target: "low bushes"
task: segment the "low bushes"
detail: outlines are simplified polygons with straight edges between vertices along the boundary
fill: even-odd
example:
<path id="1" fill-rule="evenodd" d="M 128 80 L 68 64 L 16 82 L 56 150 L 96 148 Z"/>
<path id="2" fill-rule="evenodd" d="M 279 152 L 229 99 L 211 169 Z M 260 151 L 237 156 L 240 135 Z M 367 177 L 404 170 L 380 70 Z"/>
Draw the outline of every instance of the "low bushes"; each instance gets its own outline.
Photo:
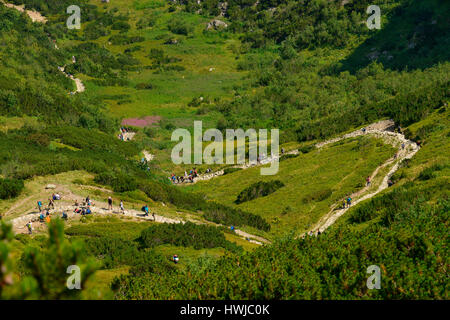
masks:
<path id="1" fill-rule="evenodd" d="M 253 227 L 260 230 L 266 231 L 270 231 L 271 228 L 269 223 L 263 218 L 257 215 L 247 212 L 245 212 L 239 209 L 235 209 L 213 202 L 209 202 L 204 210 L 204 218 L 208 220 L 216 223 L 220 223 L 224 225 L 228 225 L 239 226 L 245 225 Z"/>
<path id="2" fill-rule="evenodd" d="M 254 184 L 245 189 L 240 193 L 235 201 L 236 205 L 244 202 L 253 200 L 257 198 L 266 196 L 285 186 L 281 181 L 277 180 L 272 180 L 274 181 L 264 182 L 261 181 Z"/>
<path id="3" fill-rule="evenodd" d="M 434 172 L 442 170 L 444 168 L 443 166 L 438 164 L 435 164 L 430 167 L 427 168 L 420 172 L 418 179 L 424 181 L 424 180 L 428 180 L 436 177 L 436 173 Z"/>
<path id="4" fill-rule="evenodd" d="M 132 191 L 137 189 L 138 185 L 136 179 L 128 175 L 122 173 L 118 173 L 104 172 L 99 174 L 95 177 L 94 181 L 101 184 L 111 186 L 115 192 L 121 192 Z"/>
<path id="5" fill-rule="evenodd" d="M 14 198 L 18 196 L 24 187 L 24 184 L 22 180 L 10 179 L 0 179 L 0 199 L 5 199 Z"/>
<path id="6" fill-rule="evenodd" d="M 330 197 L 332 193 L 332 190 L 330 189 L 324 189 L 317 192 L 311 194 L 307 196 L 302 200 L 304 204 L 312 201 L 316 201 L 319 202 L 324 200 Z"/>
<path id="7" fill-rule="evenodd" d="M 238 209 L 234 209 L 214 202 L 207 202 L 202 196 L 184 191 L 160 182 L 140 181 L 140 189 L 149 197 L 155 201 L 160 201 L 172 203 L 177 207 L 195 211 L 200 210 L 204 212 L 204 218 L 210 221 L 226 225 L 232 225 L 239 226 L 246 225 L 254 227 L 261 230 L 268 231 L 270 230 L 270 225 L 261 217 Z"/>
<path id="8" fill-rule="evenodd" d="M 159 245 L 165 244 L 169 244 L 177 246 L 192 247 L 195 249 L 212 248 L 221 247 L 233 251 L 241 251 L 242 248 L 226 240 L 222 231 L 216 227 L 204 225 L 197 225 L 190 222 L 183 224 L 162 224 L 154 225 L 142 231 L 141 235 L 138 241 L 143 248 L 152 248 Z"/>
<path id="9" fill-rule="evenodd" d="M 229 167 L 231 168 L 225 168 L 224 170 L 224 174 L 222 175 L 232 174 L 230 173 L 236 172 L 242 170 L 242 168 L 237 168 Z"/>

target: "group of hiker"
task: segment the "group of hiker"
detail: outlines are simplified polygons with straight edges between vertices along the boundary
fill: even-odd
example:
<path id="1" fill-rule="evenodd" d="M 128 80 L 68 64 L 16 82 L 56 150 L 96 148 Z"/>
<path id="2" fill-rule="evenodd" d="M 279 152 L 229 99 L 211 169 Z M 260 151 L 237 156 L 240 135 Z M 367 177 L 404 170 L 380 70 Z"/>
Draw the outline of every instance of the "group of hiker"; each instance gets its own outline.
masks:
<path id="1" fill-rule="evenodd" d="M 313 235 L 319 236 L 321 233 L 319 229 L 315 232 L 313 231 L 312 230 L 308 232 L 308 236 L 315 236 Z"/>
<path id="2" fill-rule="evenodd" d="M 61 196 L 58 194 L 53 194 L 49 199 L 49 204 L 45 209 L 41 200 L 37 201 L 37 206 L 39 210 L 39 222 L 43 222 L 50 223 L 51 219 L 50 213 L 50 209 L 55 210 L 54 201 L 57 200 L 61 200 Z M 80 203 L 76 199 L 73 205 L 75 208 L 73 212 L 76 213 L 83 215 L 81 216 L 92 214 L 93 212 L 91 208 L 94 205 L 89 195 Z M 113 199 L 109 196 L 107 200 L 108 206 L 107 210 L 113 210 Z M 150 211 L 148 205 L 145 205 L 142 209 L 144 216 L 149 216 Z M 34 233 L 33 232 L 33 228 L 32 221 L 29 221 L 26 226 L 30 234 Z M 120 199 L 120 211 L 125 214 L 124 202 Z M 69 215 L 63 210 L 61 218 L 67 220 Z M 152 216 L 154 221 L 156 221 L 156 217 L 153 211 Z"/>
<path id="3" fill-rule="evenodd" d="M 130 132 L 130 129 L 125 127 L 121 127 L 120 130 L 120 134 L 118 136 L 119 140 L 124 141 L 125 141 L 125 133 L 126 133 Z M 129 139 L 130 138 L 127 138 L 127 142 Z"/>
<path id="4" fill-rule="evenodd" d="M 348 208 L 351 206 L 352 199 L 350 195 L 345 199 L 343 201 L 343 209 Z"/>
<path id="5" fill-rule="evenodd" d="M 39 217 L 39 222 L 43 222 L 50 223 L 51 220 L 50 209 L 55 210 L 55 206 L 54 201 L 61 200 L 61 195 L 57 193 L 53 193 L 49 199 L 48 205 L 45 209 L 41 200 L 37 200 L 37 206 L 40 214 Z M 29 221 L 26 225 L 27 229 L 31 235 L 33 231 L 32 221 Z M 64 211 L 62 214 L 62 218 L 65 219 L 67 218 L 67 215 Z"/>
<path id="6" fill-rule="evenodd" d="M 187 182 L 192 183 L 194 182 L 194 178 L 198 177 L 198 172 L 196 168 L 194 168 L 189 171 L 189 175 L 186 170 L 184 173 L 184 176 L 178 176 L 173 173 L 169 179 L 175 184 Z M 212 172 L 212 171 L 209 167 L 206 171 L 206 173 L 208 173 Z"/>
<path id="7" fill-rule="evenodd" d="M 78 213 L 84 216 L 84 215 L 88 215 L 93 213 L 91 207 L 92 206 L 94 205 L 91 200 L 89 194 L 81 204 L 80 204 L 76 199 L 74 204 L 75 208 L 73 212 L 76 213 Z"/>

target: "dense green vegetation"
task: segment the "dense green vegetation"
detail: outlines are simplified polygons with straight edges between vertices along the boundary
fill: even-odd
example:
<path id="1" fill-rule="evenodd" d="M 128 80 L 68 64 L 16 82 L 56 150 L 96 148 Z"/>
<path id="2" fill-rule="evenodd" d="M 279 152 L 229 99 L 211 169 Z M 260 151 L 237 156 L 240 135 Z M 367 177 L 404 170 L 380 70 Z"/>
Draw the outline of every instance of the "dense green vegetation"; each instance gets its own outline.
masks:
<path id="1" fill-rule="evenodd" d="M 238 204 L 248 201 L 250 201 L 259 197 L 263 197 L 268 195 L 285 186 L 281 181 L 277 180 L 266 182 L 261 181 L 251 185 L 239 193 L 238 197 L 234 202 Z"/>
<path id="2" fill-rule="evenodd" d="M 235 257 L 224 258 L 203 269 L 201 273 L 188 273 L 166 278 L 162 281 L 150 274 L 137 278 L 130 276 L 123 276 L 116 281 L 117 296 L 126 299 L 140 297 L 151 299 L 333 299 L 365 298 L 386 299 L 418 299 L 422 298 L 447 299 L 447 282 L 445 273 L 446 247 L 448 240 L 447 228 L 449 207 L 447 200 L 431 208 L 418 200 L 415 205 L 405 208 L 401 207 L 390 213 L 393 218 L 389 224 L 374 223 L 361 231 L 352 230 L 349 226 L 316 237 L 297 240 L 288 237 L 268 247 L 259 249 L 252 253 Z M 367 268 L 371 264 L 379 265 L 382 269 L 382 286 L 380 290 L 368 290 L 366 286 Z M 389 203 L 389 198 L 379 203 L 384 205 Z M 204 278 L 206 272 L 208 277 Z"/>
<path id="3" fill-rule="evenodd" d="M 20 193 L 24 187 L 24 185 L 23 181 L 19 180 L 11 179 L 0 179 L 0 199 L 4 199 L 17 197 Z"/>
<path id="4" fill-rule="evenodd" d="M 33 235 L 13 234 L 10 227 L 2 222 L 0 232 L 0 298 L 74 299 L 96 297 L 123 299 L 448 299 L 449 148 L 449 3 L 437 0 L 364 0 L 342 1 L 312 0 L 229 0 L 147 1 L 114 0 L 107 4 L 92 0 L 9 0 L 47 16 L 47 24 L 33 23 L 26 15 L 0 5 L 0 195 L 1 213 L 17 206 L 27 213 L 34 211 L 27 203 L 33 192 L 30 181 L 69 172 L 84 172 L 87 178 L 72 177 L 79 193 L 130 200 L 128 208 L 150 204 L 151 211 L 198 223 L 159 224 L 134 217 L 83 217 L 79 221 L 53 222 L 44 236 L 42 228 Z M 224 176 L 182 187 L 171 186 L 166 176 L 189 168 L 170 162 L 171 132 L 178 127 L 192 130 L 194 120 L 204 120 L 204 128 L 280 128 L 280 142 L 286 150 L 299 149 L 299 155 L 283 155 L 277 177 L 259 175 L 259 168 L 224 168 Z M 393 186 L 350 209 L 332 226 L 317 237 L 299 237 L 346 196 L 361 189 L 369 175 L 396 152 L 379 139 L 364 137 L 346 139 L 317 150 L 314 143 L 383 119 L 393 119 L 408 139 L 421 143 L 421 150 L 411 159 L 403 161 L 392 178 Z M 90 296 L 90 290 L 66 290 L 66 265 L 78 264 L 82 271 L 83 287 L 89 288 L 90 277 L 100 275 L 101 293 Z M 152 116 L 156 121 L 145 128 L 136 128 L 134 141 L 120 142 L 116 132 L 124 118 Z M 250 243 L 229 230 L 230 225 L 273 241 L 249 253 Z M 370 30 L 365 26 L 367 5 L 380 5 L 382 16 L 382 30 Z M 82 9 L 82 29 L 66 30 L 67 6 L 77 4 Z M 367 266 L 380 265 L 382 276 L 381 290 L 367 289 Z M 82 79 L 87 91 L 73 94 L 75 83 L 57 69 L 65 65 L 65 72 Z M 143 149 L 156 155 L 150 163 L 141 163 Z M 376 187 L 390 168 L 382 168 L 373 183 Z M 222 20 L 227 26 L 206 28 L 211 20 Z M 181 257 L 179 265 L 169 261 L 174 253 Z"/>
<path id="5" fill-rule="evenodd" d="M 218 228 L 204 225 L 197 225 L 188 221 L 186 224 L 164 224 L 152 226 L 142 231 L 140 238 L 138 240 L 142 247 L 151 248 L 161 244 L 167 244 L 167 243 L 178 246 L 185 246 L 183 247 L 193 246 L 195 249 L 221 247 L 234 251 L 240 251 L 237 249 L 243 249 L 226 240 L 224 235 Z"/>

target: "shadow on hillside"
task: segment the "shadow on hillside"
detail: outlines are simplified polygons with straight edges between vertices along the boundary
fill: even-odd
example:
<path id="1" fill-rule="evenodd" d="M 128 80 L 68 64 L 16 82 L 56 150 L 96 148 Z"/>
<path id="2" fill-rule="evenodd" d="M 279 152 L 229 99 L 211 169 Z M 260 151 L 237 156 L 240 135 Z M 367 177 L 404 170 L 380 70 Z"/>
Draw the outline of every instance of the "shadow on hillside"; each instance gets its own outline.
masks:
<path id="1" fill-rule="evenodd" d="M 383 64 L 384 68 L 395 70 L 411 70 L 428 68 L 440 62 L 449 61 L 450 55 L 450 21 L 449 17 L 450 9 L 450 1 L 438 0 L 408 0 L 393 11 L 389 23 L 383 26 L 381 30 L 371 30 L 374 34 L 353 52 L 347 59 L 343 61 L 341 71 L 348 71 L 353 73 L 375 61 Z"/>

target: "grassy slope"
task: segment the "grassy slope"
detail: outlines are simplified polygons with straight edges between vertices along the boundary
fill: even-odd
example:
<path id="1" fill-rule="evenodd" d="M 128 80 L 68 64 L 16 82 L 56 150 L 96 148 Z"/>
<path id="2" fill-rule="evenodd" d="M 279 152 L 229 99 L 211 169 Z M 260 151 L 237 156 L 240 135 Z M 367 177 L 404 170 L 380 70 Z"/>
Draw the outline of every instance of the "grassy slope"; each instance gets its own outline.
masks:
<path id="1" fill-rule="evenodd" d="M 320 150 L 316 150 L 298 157 L 280 162 L 279 172 L 273 176 L 261 176 L 259 167 L 237 172 L 204 182 L 200 182 L 188 189 L 203 193 L 210 199 L 213 199 L 228 205 L 235 205 L 234 201 L 239 193 L 248 186 L 258 181 L 280 180 L 286 185 L 271 195 L 241 204 L 236 206 L 242 209 L 259 214 L 271 222 L 275 222 L 271 232 L 275 235 L 281 235 L 288 230 L 302 231 L 314 224 L 321 215 L 326 213 L 329 207 L 338 200 L 360 188 L 364 182 L 365 177 L 369 175 L 380 165 L 393 154 L 393 148 L 384 145 L 381 141 L 374 139 L 355 139 L 348 141 L 340 142 Z M 333 192 L 329 198 L 319 202 L 308 200 L 307 197 L 330 188 Z M 282 212 L 289 206 L 285 214 Z"/>
<path id="2" fill-rule="evenodd" d="M 107 45 L 109 36 L 99 38 L 93 42 L 106 45 L 108 49 L 115 53 L 122 53 L 125 49 L 138 45 L 143 47 L 132 55 L 141 61 L 142 66 L 150 65 L 152 61 L 148 56 L 151 49 L 156 48 L 163 49 L 169 56 L 178 58 L 182 60 L 179 64 L 187 69 L 179 72 L 169 71 L 155 75 L 153 70 L 142 69 L 136 72 L 129 72 L 130 87 L 99 87 L 87 81 L 87 89 L 99 95 L 126 94 L 132 96 L 132 102 L 118 105 L 116 101 L 110 101 L 110 109 L 113 114 L 121 118 L 132 117 L 137 117 L 157 114 L 169 118 L 191 118 L 196 110 L 191 108 L 185 108 L 186 104 L 195 97 L 205 95 L 213 98 L 231 94 L 231 86 L 241 83 L 242 73 L 236 71 L 236 61 L 228 46 L 238 40 L 232 38 L 226 39 L 217 34 L 211 33 L 204 34 L 203 31 L 209 19 L 193 14 L 189 14 L 182 12 L 167 12 L 167 5 L 153 9 L 146 9 L 141 6 L 134 6 L 134 10 L 130 10 L 129 1 L 119 0 L 103 6 L 104 9 L 118 8 L 120 13 L 129 13 L 130 21 L 132 28 L 127 35 L 139 35 L 144 37 L 146 41 L 128 45 Z M 167 27 L 167 23 L 175 16 L 183 17 L 182 19 L 195 26 L 193 33 L 188 36 L 172 34 Z M 135 29 L 135 22 L 150 12 L 158 17 L 154 26 L 140 30 Z M 164 40 L 155 39 L 163 35 L 169 35 L 182 41 L 178 45 L 163 45 Z M 134 90 L 135 85 L 141 82 L 154 84 L 155 90 Z M 99 4 L 95 1 L 90 2 L 94 4 Z M 113 34 L 118 32 L 113 30 Z M 208 70 L 214 68 L 212 72 Z"/>

